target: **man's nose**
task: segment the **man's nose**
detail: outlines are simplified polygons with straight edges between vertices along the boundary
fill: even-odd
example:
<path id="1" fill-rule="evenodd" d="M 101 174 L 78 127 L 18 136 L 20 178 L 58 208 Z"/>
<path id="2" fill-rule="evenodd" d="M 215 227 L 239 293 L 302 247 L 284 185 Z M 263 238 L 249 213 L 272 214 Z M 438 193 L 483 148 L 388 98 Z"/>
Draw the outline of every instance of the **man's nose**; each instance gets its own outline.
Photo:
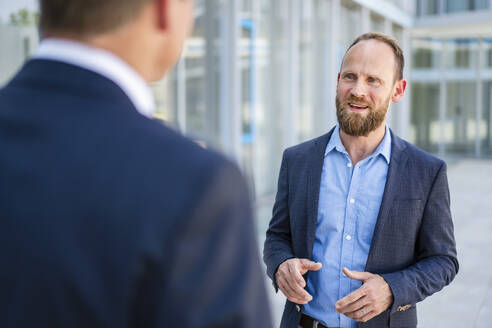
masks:
<path id="1" fill-rule="evenodd" d="M 357 98 L 363 98 L 367 95 L 367 91 L 365 85 L 359 79 L 351 90 L 351 95 Z"/>

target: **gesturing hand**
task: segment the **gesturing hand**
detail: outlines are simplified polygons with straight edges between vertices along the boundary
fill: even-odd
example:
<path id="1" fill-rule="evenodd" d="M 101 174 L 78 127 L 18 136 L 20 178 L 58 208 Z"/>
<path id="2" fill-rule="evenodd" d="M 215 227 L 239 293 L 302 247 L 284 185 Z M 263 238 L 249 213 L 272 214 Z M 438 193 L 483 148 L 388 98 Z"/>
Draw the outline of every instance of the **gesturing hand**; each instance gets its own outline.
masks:
<path id="1" fill-rule="evenodd" d="M 343 267 L 343 271 L 347 277 L 357 280 L 362 281 L 363 285 L 358 289 L 336 302 L 335 307 L 336 312 L 343 314 L 352 319 L 361 322 L 366 322 L 389 308 L 393 302 L 393 295 L 389 286 L 381 276 L 367 272 L 361 272 L 351 271 Z"/>
<path id="2" fill-rule="evenodd" d="M 312 296 L 304 290 L 306 283 L 302 275 L 311 270 L 316 271 L 322 268 L 322 264 L 318 262 L 318 263 L 305 259 L 292 258 L 285 261 L 280 265 L 275 275 L 276 283 L 284 295 L 292 302 L 300 304 L 305 304 L 312 300 Z"/>

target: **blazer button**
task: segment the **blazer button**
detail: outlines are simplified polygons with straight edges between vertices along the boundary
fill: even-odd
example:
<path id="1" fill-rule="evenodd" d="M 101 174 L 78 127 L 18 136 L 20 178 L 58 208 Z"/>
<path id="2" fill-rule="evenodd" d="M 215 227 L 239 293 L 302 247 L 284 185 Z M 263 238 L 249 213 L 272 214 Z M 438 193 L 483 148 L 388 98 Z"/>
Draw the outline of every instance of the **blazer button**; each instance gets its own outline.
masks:
<path id="1" fill-rule="evenodd" d="M 301 309 L 299 305 L 297 303 L 296 306 L 296 311 L 299 312 L 301 311 Z"/>

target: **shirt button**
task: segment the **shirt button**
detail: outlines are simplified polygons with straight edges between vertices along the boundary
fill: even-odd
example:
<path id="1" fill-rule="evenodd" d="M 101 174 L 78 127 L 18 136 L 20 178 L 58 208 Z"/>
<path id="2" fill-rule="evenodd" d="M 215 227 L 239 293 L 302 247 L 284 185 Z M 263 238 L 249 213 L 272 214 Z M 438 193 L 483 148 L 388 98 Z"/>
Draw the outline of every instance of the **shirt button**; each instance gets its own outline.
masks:
<path id="1" fill-rule="evenodd" d="M 351 238 L 351 235 L 347 235 L 346 238 L 347 240 L 351 240 L 352 236 Z"/>
<path id="2" fill-rule="evenodd" d="M 355 199 L 351 198 L 349 202 L 352 204 L 356 203 L 355 202 Z"/>
<path id="3" fill-rule="evenodd" d="M 347 163 L 347 167 L 350 167 L 348 168 L 352 167 L 352 163 Z"/>
<path id="4" fill-rule="evenodd" d="M 296 311 L 299 312 L 300 312 L 301 309 L 299 305 L 296 305 Z"/>

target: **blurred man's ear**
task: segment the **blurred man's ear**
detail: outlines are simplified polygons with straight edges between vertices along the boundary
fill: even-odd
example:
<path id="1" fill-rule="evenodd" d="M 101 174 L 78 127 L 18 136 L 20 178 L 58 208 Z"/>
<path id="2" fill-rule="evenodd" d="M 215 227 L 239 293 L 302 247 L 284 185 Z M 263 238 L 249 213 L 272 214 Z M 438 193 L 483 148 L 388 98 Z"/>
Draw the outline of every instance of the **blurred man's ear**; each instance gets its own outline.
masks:
<path id="1" fill-rule="evenodd" d="M 155 0 L 155 4 L 157 11 L 157 19 L 159 29 L 164 30 L 168 29 L 168 19 L 169 1 L 172 1 L 170 0 Z"/>

